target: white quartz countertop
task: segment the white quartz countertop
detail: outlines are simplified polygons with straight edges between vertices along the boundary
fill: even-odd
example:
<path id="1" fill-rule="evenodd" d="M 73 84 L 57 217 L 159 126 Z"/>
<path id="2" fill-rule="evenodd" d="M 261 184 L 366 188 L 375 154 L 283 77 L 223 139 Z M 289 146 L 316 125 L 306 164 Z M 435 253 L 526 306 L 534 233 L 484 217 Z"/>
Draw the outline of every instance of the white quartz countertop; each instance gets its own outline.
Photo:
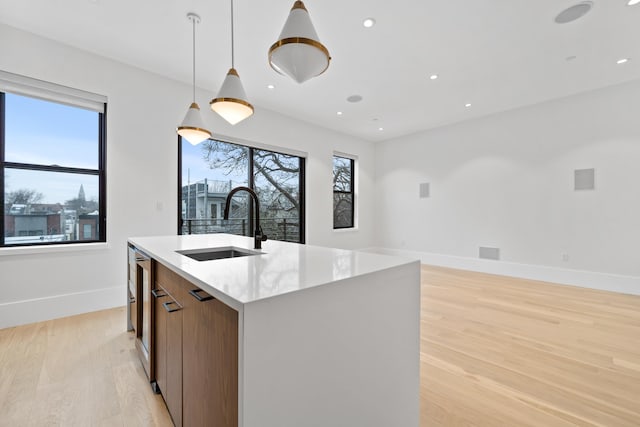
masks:
<path id="1" fill-rule="evenodd" d="M 253 238 L 226 234 L 208 234 L 203 235 L 136 237 L 129 239 L 129 243 L 212 295 L 238 310 L 245 304 L 346 279 L 416 262 L 411 259 L 365 252 L 322 247 L 268 240 L 263 243 L 260 255 L 204 261 L 197 261 L 175 251 L 181 250 L 232 247 L 253 251 Z"/>

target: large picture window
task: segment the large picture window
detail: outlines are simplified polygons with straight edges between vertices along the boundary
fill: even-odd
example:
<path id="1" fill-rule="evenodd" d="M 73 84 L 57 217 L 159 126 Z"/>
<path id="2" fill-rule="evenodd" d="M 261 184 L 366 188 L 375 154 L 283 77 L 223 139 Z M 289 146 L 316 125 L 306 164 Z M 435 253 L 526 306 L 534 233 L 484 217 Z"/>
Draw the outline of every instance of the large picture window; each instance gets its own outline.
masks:
<path id="1" fill-rule="evenodd" d="M 253 207 L 246 193 L 240 192 L 233 197 L 229 221 L 223 220 L 225 200 L 231 189 L 240 186 L 248 186 L 257 193 L 260 203 L 260 220 L 263 231 L 272 240 L 277 240 L 304 243 L 304 157 L 215 140 L 208 140 L 196 146 L 179 137 L 180 152 L 179 205 L 179 234 L 229 233 L 250 236 L 254 233 L 253 224 L 254 216 Z"/>
<path id="2" fill-rule="evenodd" d="M 29 79 L 23 77 L 17 85 L 15 75 L 0 74 L 0 188 L 2 192 L 0 199 L 1 223 L 0 246 L 10 246 L 97 242 L 106 241 L 105 188 L 105 104 L 94 100 L 80 100 L 75 104 L 79 91 L 61 87 L 58 94 L 54 85 L 36 81 L 34 86 L 29 85 Z"/>
<path id="3" fill-rule="evenodd" d="M 333 160 L 333 225 L 334 229 L 354 228 L 354 220 L 355 216 L 354 201 L 354 160 L 350 158 L 334 155 Z"/>

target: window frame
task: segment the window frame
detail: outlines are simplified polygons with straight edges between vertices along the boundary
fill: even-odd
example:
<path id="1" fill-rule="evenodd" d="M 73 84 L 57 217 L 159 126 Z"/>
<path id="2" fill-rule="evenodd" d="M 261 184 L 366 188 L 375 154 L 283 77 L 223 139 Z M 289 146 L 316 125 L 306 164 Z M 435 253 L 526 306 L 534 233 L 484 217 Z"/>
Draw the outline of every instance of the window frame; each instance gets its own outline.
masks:
<path id="1" fill-rule="evenodd" d="M 306 238 L 306 157 L 300 153 L 296 153 L 280 151 L 275 147 L 257 144 L 252 146 L 247 141 L 239 142 L 226 138 L 221 138 L 213 136 L 209 139 L 229 144 L 232 144 L 244 147 L 248 149 L 248 187 L 255 191 L 254 172 L 255 174 L 254 161 L 254 150 L 269 151 L 281 155 L 298 157 L 300 160 L 299 183 L 300 195 L 300 224 L 299 226 L 300 238 L 299 244 L 305 244 Z M 183 185 L 182 178 L 182 137 L 178 135 L 177 140 L 178 153 L 177 192 L 177 235 L 182 235 L 183 224 L 182 213 L 182 189 Z M 248 221 L 252 225 L 255 221 L 253 203 L 249 203 Z M 254 232 L 253 227 L 249 227 L 249 233 L 252 237 Z"/>
<path id="2" fill-rule="evenodd" d="M 83 109 L 88 108 L 66 100 L 57 100 L 46 91 L 44 96 L 39 97 L 37 93 L 38 89 L 38 83 L 50 87 L 55 87 L 56 85 L 35 80 L 36 84 L 25 93 L 19 90 L 0 89 L 0 210 L 2 218 L 0 222 L 0 248 L 6 249 L 20 247 L 71 245 L 77 245 L 101 243 L 107 243 L 107 234 L 106 205 L 107 201 L 106 184 L 106 125 L 107 103 L 102 101 L 102 111 L 90 110 L 98 113 L 98 169 L 92 169 L 19 162 L 7 162 L 5 155 L 6 105 L 5 94 L 10 93 L 14 95 L 37 99 Z M 96 239 L 44 242 L 38 242 L 6 244 L 5 237 L 5 169 L 14 169 L 45 172 L 55 172 L 98 176 L 98 235 Z M 68 88 L 63 88 L 63 90 L 81 92 Z M 20 80 L 30 81 L 29 77 Z M 21 83 L 28 87 L 28 83 Z"/>
<path id="3" fill-rule="evenodd" d="M 356 159 L 352 156 L 340 153 L 333 153 L 332 158 L 332 176 L 334 172 L 333 165 L 333 159 L 338 158 L 348 160 L 350 163 L 350 174 L 349 178 L 350 186 L 350 191 L 342 191 L 340 190 L 336 191 L 334 182 L 333 186 L 332 197 L 332 210 L 336 209 L 333 203 L 336 194 L 351 194 L 351 210 L 350 214 L 351 224 L 350 226 L 336 226 L 335 221 L 335 211 L 333 217 L 333 230 L 349 230 L 356 229 L 356 191 L 355 189 L 356 183 L 355 179 Z"/>

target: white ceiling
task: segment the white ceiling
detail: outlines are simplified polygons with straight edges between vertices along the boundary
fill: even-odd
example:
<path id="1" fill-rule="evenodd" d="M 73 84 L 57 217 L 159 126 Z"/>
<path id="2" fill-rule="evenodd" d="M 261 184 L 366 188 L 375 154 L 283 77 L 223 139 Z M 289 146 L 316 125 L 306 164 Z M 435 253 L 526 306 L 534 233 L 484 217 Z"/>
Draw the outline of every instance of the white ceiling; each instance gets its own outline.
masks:
<path id="1" fill-rule="evenodd" d="M 294 0 L 235 0 L 236 64 L 250 101 L 255 105 L 371 141 L 384 140 L 430 128 L 640 78 L 640 6 L 627 6 L 627 0 L 594 0 L 595 6 L 583 19 L 559 26 L 552 20 L 562 10 L 580 0 L 484 0 L 466 1 L 444 0 L 309 0 L 305 3 L 321 40 L 331 52 L 332 62 L 326 73 L 301 85 L 274 72 L 267 64 L 267 51 L 281 30 Z M 230 2 L 223 0 L 0 0 L 0 22 L 184 82 L 191 83 L 191 25 L 185 14 L 196 11 L 203 19 L 197 30 L 197 85 L 216 93 L 230 65 Z M 362 20 L 373 16 L 378 23 L 371 29 L 363 28 Z M 364 97 L 361 103 L 347 103 L 346 98 L 356 93 Z M 632 57 L 628 64 L 616 65 L 616 59 Z M 429 80 L 431 73 L 440 75 L 437 80 Z M 268 83 L 277 86 L 274 90 L 267 89 Z M 203 105 L 210 100 L 197 100 Z"/>

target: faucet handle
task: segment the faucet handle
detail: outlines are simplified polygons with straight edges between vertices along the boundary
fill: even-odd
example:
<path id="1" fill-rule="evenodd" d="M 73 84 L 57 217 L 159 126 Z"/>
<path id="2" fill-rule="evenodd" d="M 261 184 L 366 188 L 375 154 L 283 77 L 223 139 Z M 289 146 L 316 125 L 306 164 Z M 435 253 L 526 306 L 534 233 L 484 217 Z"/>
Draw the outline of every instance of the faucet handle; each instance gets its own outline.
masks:
<path id="1" fill-rule="evenodd" d="M 266 241 L 268 238 L 269 237 L 265 234 L 264 233 L 261 226 L 259 226 L 256 231 L 256 236 L 260 236 L 259 237 L 261 241 Z"/>
<path id="2" fill-rule="evenodd" d="M 255 238 L 257 242 L 258 238 L 260 241 L 265 241 L 269 238 L 268 237 L 266 234 L 265 235 L 261 226 L 258 226 L 255 231 Z"/>

